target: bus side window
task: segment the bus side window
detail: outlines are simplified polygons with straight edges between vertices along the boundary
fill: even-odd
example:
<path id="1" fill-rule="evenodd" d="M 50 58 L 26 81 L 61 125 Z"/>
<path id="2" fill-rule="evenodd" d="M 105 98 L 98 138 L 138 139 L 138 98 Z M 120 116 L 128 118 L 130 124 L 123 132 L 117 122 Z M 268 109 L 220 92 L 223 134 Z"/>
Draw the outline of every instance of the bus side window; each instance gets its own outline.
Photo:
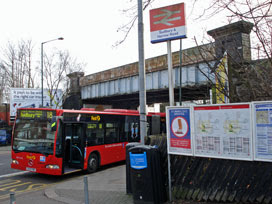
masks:
<path id="1" fill-rule="evenodd" d="M 126 140 L 127 141 L 131 141 L 129 139 L 131 135 L 130 130 L 129 116 L 126 116 L 125 118 L 124 129 L 124 133 Z"/>
<path id="2" fill-rule="evenodd" d="M 92 124 L 87 124 L 86 134 L 87 138 L 88 146 L 90 146 L 104 144 L 104 132 L 103 125 L 102 123 L 96 124 L 94 124 L 90 123 Z"/>
<path id="3" fill-rule="evenodd" d="M 160 128 L 160 133 L 166 133 L 166 121 L 165 117 L 161 117 L 160 120 L 160 124 L 161 130 Z"/>
<path id="4" fill-rule="evenodd" d="M 87 124 L 86 134 L 87 138 L 88 146 L 92 145 L 96 145 L 97 141 L 96 140 L 96 132 L 97 124 Z"/>
<path id="5" fill-rule="evenodd" d="M 152 135 L 156 135 L 161 133 L 161 128 L 160 130 L 161 126 L 160 128 L 161 121 L 160 120 L 160 116 L 154 115 L 151 117 L 151 129 L 150 134 Z"/>
<path id="6" fill-rule="evenodd" d="M 146 129 L 147 135 L 148 136 L 152 135 L 151 134 L 151 131 L 150 131 L 152 127 L 152 123 L 150 123 L 150 117 L 147 117 Z"/>
<path id="7" fill-rule="evenodd" d="M 126 127 L 122 124 L 120 128 L 120 142 L 127 142 L 128 140 L 128 135 L 126 131 L 125 130 Z"/>
<path id="8" fill-rule="evenodd" d="M 118 127 L 117 123 L 106 123 L 106 129 L 105 142 L 106 144 L 115 143 L 119 142 L 119 136 Z"/>

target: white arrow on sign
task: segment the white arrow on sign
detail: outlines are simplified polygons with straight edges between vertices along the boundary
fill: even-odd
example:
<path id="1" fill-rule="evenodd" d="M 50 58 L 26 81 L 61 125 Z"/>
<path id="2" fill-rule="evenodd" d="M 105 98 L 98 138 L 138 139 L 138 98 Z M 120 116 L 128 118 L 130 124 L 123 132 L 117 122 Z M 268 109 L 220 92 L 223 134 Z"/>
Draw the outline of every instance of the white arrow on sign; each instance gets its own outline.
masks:
<path id="1" fill-rule="evenodd" d="M 172 18 L 168 18 L 171 17 L 173 14 L 180 13 L 180 10 L 174 11 L 170 11 L 166 9 L 161 9 L 162 13 L 163 11 L 164 13 L 157 15 L 156 15 L 152 17 L 156 18 L 160 17 L 165 16 L 164 18 L 158 21 L 155 21 L 154 24 L 161 24 L 159 23 L 164 24 L 170 26 L 175 25 L 173 24 L 168 22 L 171 21 L 179 20 L 181 19 L 180 15 L 179 17 Z"/>

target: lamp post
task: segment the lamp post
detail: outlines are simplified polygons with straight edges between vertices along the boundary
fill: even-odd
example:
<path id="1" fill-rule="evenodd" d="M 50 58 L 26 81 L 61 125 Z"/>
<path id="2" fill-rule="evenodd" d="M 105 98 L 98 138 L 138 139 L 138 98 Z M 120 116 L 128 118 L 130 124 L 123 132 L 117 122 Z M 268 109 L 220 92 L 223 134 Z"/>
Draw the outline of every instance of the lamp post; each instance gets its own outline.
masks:
<path id="1" fill-rule="evenodd" d="M 43 45 L 50 42 L 58 40 L 64 40 L 64 38 L 62 37 L 61 37 L 47 41 L 41 43 L 41 90 L 42 98 L 41 105 L 43 108 Z"/>

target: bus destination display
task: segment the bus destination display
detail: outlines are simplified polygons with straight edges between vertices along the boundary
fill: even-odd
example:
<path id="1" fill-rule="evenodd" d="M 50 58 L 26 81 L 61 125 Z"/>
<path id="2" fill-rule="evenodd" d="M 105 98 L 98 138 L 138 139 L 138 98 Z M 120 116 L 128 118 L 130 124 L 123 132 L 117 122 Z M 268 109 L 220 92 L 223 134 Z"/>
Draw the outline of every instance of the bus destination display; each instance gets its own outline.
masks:
<path id="1" fill-rule="evenodd" d="M 18 118 L 25 119 L 52 119 L 53 116 L 56 116 L 56 112 L 54 111 L 38 110 L 18 110 Z"/>

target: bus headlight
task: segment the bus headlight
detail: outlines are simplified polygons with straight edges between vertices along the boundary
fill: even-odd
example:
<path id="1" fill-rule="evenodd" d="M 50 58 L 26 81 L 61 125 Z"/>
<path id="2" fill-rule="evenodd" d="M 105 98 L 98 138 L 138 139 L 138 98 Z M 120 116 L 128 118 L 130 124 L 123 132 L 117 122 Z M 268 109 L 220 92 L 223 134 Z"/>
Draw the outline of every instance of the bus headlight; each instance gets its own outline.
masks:
<path id="1" fill-rule="evenodd" d="M 12 162 L 14 164 L 19 164 L 19 162 L 18 161 L 13 159 Z"/>
<path id="2" fill-rule="evenodd" d="M 53 169 L 59 169 L 59 166 L 57 165 L 46 165 L 46 168 Z"/>

